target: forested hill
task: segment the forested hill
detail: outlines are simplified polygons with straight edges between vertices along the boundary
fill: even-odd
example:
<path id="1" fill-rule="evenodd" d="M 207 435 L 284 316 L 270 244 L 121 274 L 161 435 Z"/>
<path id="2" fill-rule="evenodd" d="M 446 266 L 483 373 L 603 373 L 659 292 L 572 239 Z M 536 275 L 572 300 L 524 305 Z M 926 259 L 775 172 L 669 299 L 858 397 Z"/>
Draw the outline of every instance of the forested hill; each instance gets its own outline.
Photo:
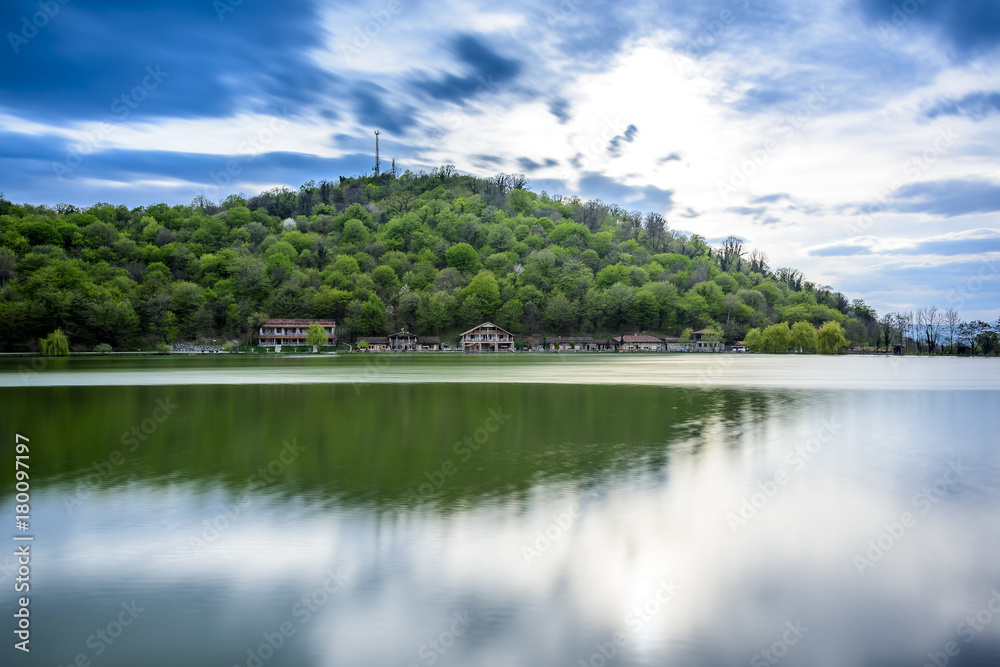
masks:
<path id="1" fill-rule="evenodd" d="M 101 203 L 86 209 L 11 204 L 0 196 L 0 338 L 5 349 L 25 348 L 60 326 L 69 334 L 71 346 L 82 349 L 106 342 L 118 348 L 146 347 L 169 340 L 242 339 L 267 316 L 333 318 L 343 325 L 340 336 L 377 335 L 405 328 L 417 333 L 451 335 L 488 319 L 516 333 L 574 333 L 651 332 L 674 336 L 689 328 L 718 327 L 728 342 L 741 339 L 749 329 L 783 321 L 841 322 L 851 343 L 863 344 L 870 335 L 875 313 L 862 302 L 805 280 L 799 270 L 770 267 L 764 249 L 748 249 L 732 236 L 714 249 L 701 236 L 675 233 L 660 214 L 625 210 L 615 205 L 532 193 L 521 175 L 500 175 L 487 179 L 459 174 L 450 165 L 426 174 L 385 175 L 306 183 L 299 190 L 277 189 L 247 199 L 232 194 L 220 206 L 199 197 L 190 205 L 154 205 L 132 209 Z"/>

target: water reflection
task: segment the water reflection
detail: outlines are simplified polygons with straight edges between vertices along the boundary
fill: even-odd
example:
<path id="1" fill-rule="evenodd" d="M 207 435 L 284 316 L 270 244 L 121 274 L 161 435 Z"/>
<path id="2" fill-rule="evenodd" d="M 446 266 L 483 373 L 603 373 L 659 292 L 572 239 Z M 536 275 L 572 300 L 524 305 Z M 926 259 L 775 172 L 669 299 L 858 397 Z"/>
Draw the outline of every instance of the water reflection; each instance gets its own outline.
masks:
<path id="1" fill-rule="evenodd" d="M 99 665 L 335 665 L 768 664 L 779 652 L 782 665 L 923 665 L 955 641 L 951 665 L 995 665 L 1000 654 L 1000 612 L 967 640 L 959 624 L 987 607 L 1000 582 L 997 546 L 999 507 L 996 392 L 682 389 L 673 387 L 437 384 L 291 385 L 31 388 L 4 394 L 3 423 L 30 424 L 36 455 L 36 570 L 37 664 L 69 664 L 80 652 Z M 143 610 L 112 644 L 96 638 L 132 601 Z M 154 415 L 158 400 L 178 408 L 160 422 Z M 895 527 L 905 512 L 914 518 L 900 535 Z M 0 605 L 12 605 L 12 592 L 4 585 Z M 143 437 L 132 452 L 127 439 Z"/>

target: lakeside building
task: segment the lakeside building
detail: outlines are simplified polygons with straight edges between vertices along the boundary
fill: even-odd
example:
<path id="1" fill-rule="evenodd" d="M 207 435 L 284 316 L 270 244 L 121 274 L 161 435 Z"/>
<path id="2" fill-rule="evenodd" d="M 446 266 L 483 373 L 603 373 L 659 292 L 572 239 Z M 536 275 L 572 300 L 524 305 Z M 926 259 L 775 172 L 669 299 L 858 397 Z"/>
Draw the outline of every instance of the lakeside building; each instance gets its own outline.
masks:
<path id="1" fill-rule="evenodd" d="M 598 341 L 589 336 L 563 336 L 558 337 L 545 338 L 546 348 L 553 351 L 567 352 L 588 351 L 598 351 Z M 605 340 L 605 349 L 607 349 L 607 343 Z"/>
<path id="2" fill-rule="evenodd" d="M 458 349 L 467 352 L 487 352 L 514 351 L 515 347 L 514 335 L 491 322 L 485 322 L 459 335 Z"/>
<path id="3" fill-rule="evenodd" d="M 367 343 L 367 347 L 361 347 L 357 349 L 372 352 L 395 351 L 438 351 L 442 349 L 440 337 L 436 336 L 418 336 L 404 330 L 385 337 L 358 337 L 355 344 Z"/>
<path id="4" fill-rule="evenodd" d="M 279 318 L 269 320 L 260 326 L 258 334 L 258 345 L 263 346 L 300 345 L 307 345 L 306 338 L 309 326 L 314 323 L 319 323 L 327 334 L 328 338 L 328 345 L 335 345 L 335 332 L 336 324 L 335 320 L 311 319 Z"/>
<path id="5" fill-rule="evenodd" d="M 417 345 L 417 336 L 406 330 L 403 330 L 389 335 L 388 338 L 390 349 L 394 351 L 406 351 L 415 350 Z"/>
<path id="6" fill-rule="evenodd" d="M 660 338 L 649 335 L 623 335 L 612 339 L 613 343 L 616 343 L 618 350 L 622 352 L 662 352 L 666 351 L 666 343 Z"/>
<path id="7" fill-rule="evenodd" d="M 357 349 L 373 352 L 382 351 L 389 351 L 391 348 L 391 343 L 389 337 L 358 337 L 356 340 Z M 366 348 L 361 346 L 362 342 L 366 344 Z"/>
<path id="8" fill-rule="evenodd" d="M 692 332 L 692 340 L 691 347 L 692 351 L 705 352 L 719 352 L 724 350 L 724 345 L 717 331 L 711 331 L 707 329 L 703 329 Z"/>

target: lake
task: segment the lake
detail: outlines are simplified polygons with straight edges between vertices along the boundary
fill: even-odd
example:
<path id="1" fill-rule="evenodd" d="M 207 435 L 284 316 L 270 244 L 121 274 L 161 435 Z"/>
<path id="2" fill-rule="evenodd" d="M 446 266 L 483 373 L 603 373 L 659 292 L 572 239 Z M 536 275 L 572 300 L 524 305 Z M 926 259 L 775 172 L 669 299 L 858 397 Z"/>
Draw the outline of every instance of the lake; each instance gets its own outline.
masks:
<path id="1" fill-rule="evenodd" d="M 290 666 L 365 665 L 611 665 L 996 666 L 1000 661 L 1000 359 L 730 355 L 356 355 L 268 358 L 242 356 L 0 359 L 1 452 L 7 469 L 0 486 L 8 546 L 0 556 L 0 609 L 9 622 L 3 664 Z M 17 609 L 15 535 L 31 535 L 31 656 L 14 651 L 11 614 Z M 30 438 L 30 531 L 15 530 L 14 433 Z"/>

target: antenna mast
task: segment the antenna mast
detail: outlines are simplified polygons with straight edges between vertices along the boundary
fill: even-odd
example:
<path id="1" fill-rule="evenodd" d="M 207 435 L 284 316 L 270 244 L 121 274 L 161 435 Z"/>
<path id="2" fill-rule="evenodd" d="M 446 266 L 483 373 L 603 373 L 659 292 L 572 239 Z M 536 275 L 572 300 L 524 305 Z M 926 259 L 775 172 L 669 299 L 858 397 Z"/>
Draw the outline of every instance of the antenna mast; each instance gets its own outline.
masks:
<path id="1" fill-rule="evenodd" d="M 379 135 L 382 133 L 378 130 L 374 131 L 376 140 L 376 144 L 375 165 L 373 169 L 375 176 L 380 176 L 380 166 L 379 143 Z"/>

